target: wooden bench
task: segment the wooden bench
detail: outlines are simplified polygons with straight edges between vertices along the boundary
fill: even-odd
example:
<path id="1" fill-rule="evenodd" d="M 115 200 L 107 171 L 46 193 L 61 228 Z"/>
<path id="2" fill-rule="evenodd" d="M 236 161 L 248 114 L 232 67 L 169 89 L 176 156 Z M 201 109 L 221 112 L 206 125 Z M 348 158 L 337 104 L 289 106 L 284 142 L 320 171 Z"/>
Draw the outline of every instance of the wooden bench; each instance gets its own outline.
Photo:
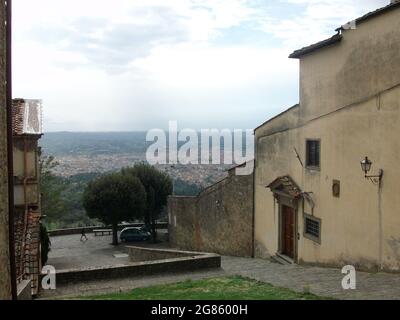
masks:
<path id="1" fill-rule="evenodd" d="M 111 235 L 112 233 L 112 229 L 96 229 L 98 230 L 93 230 L 95 236 L 101 235 L 102 236 L 107 235 Z"/>

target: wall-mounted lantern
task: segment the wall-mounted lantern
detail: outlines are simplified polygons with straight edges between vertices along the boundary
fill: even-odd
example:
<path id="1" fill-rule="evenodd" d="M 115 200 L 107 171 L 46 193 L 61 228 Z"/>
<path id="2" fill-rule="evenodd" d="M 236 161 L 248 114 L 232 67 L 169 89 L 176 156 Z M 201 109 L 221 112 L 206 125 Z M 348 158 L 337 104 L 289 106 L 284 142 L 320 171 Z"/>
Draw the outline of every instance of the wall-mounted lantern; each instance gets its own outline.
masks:
<path id="1" fill-rule="evenodd" d="M 379 169 L 379 174 L 377 175 L 368 175 L 369 171 L 370 172 L 372 165 L 372 161 L 366 156 L 361 162 L 361 166 L 362 170 L 365 174 L 365 178 L 368 179 L 370 179 L 372 182 L 377 184 L 378 183 L 380 184 L 381 181 L 383 176 L 383 170 L 381 169 Z"/>

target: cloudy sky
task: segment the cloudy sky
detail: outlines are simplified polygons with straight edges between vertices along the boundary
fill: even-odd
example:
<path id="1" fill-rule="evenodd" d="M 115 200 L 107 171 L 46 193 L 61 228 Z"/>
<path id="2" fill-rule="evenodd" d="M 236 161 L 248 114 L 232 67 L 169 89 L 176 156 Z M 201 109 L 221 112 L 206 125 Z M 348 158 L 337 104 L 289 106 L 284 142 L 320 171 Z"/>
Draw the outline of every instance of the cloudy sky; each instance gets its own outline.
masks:
<path id="1" fill-rule="evenodd" d="M 363 14 L 389 3 L 388 0 L 150 0 L 13 0 L 14 42 L 14 97 L 43 98 L 45 127 L 46 131 L 133 131 L 168 127 L 168 120 L 177 120 L 180 128 L 254 128 L 268 118 L 298 102 L 298 61 L 286 58 L 293 50 L 323 39 L 334 34 L 335 28 Z"/>

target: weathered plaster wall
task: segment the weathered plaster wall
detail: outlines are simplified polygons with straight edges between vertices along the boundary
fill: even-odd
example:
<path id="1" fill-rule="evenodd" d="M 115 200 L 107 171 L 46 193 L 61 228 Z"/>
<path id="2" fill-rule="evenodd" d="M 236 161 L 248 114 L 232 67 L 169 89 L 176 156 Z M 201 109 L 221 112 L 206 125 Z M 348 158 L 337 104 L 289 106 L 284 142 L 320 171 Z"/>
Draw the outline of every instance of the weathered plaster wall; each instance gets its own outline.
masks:
<path id="1" fill-rule="evenodd" d="M 289 130 L 275 132 L 268 129 L 269 123 L 264 130 L 256 130 L 257 148 L 255 178 L 255 222 L 256 256 L 267 257 L 276 253 L 278 249 L 278 206 L 270 190 L 264 187 L 281 175 L 290 175 L 303 191 L 312 192 L 315 201 L 314 216 L 321 219 L 321 244 L 317 243 L 303 237 L 303 213 L 313 213 L 306 203 L 304 209 L 300 202 L 297 214 L 297 232 L 299 236 L 297 258 L 299 263 L 315 263 L 323 265 L 342 266 L 348 264 L 352 264 L 362 269 L 400 271 L 400 197 L 398 196 L 400 176 L 398 165 L 400 161 L 400 85 L 363 102 L 329 114 Z M 307 138 L 321 139 L 321 167 L 318 171 L 303 168 L 293 152 L 294 147 L 298 150 L 301 160 L 305 163 L 305 142 Z M 379 167 L 385 171 L 379 196 L 379 188 L 364 178 L 360 165 L 360 160 L 367 155 L 373 162 L 371 174 L 377 174 Z M 339 180 L 341 184 L 341 194 L 338 199 L 332 195 L 332 180 Z M 292 115 L 289 111 L 287 117 Z"/>
<path id="2" fill-rule="evenodd" d="M 243 176 L 238 176 L 231 174 L 228 178 L 212 186 L 201 193 L 196 197 L 170 197 L 168 204 L 170 221 L 169 230 L 171 244 L 183 249 L 200 251 L 213 252 L 225 255 L 242 256 L 252 256 L 252 234 L 253 204 L 253 175 Z"/>
<path id="3" fill-rule="evenodd" d="M 279 251 L 279 207 L 270 190 L 264 187 L 280 176 L 290 175 L 303 191 L 312 192 L 315 205 L 313 212 L 306 202 L 301 201 L 297 209 L 296 225 L 297 241 L 297 262 L 335 266 L 351 264 L 362 269 L 400 271 L 400 202 L 399 191 L 400 171 L 398 167 L 400 160 L 400 10 L 398 9 L 358 25 L 356 30 L 344 31 L 342 42 L 302 57 L 300 63 L 300 106 L 289 110 L 280 116 L 256 130 L 255 209 L 255 256 L 267 257 Z M 312 170 L 302 167 L 294 152 L 295 147 L 305 164 L 305 142 L 308 138 L 321 140 L 321 170 Z M 321 244 L 303 237 L 304 213 L 311 214 L 321 219 Z M 381 167 L 385 171 L 381 189 L 364 178 L 359 161 L 366 155 L 373 161 L 372 174 L 376 174 Z M 340 180 L 341 194 L 338 199 L 332 195 L 332 180 Z"/>
<path id="4" fill-rule="evenodd" d="M 5 40 L 5 14 L 4 1 L 0 1 L 0 6 L 0 299 L 7 299 L 11 298 L 10 275 L 9 250 L 8 216 L 8 204 L 7 163 L 7 151 L 6 147 L 7 143 L 6 138 L 6 88 L 5 84 L 6 74 L 6 68 L 5 51 L 6 47 Z"/>
<path id="5" fill-rule="evenodd" d="M 197 208 L 197 197 L 180 197 L 174 196 L 168 198 L 169 234 L 169 240 L 172 245 L 184 250 L 197 250 L 197 246 L 195 243 L 195 228 L 194 224 Z"/>
<path id="6" fill-rule="evenodd" d="M 300 97 L 302 118 L 303 122 L 352 103 L 361 101 L 380 92 L 400 83 L 400 9 L 398 8 L 357 25 L 355 30 L 343 30 L 343 40 L 336 44 L 314 52 L 300 59 Z"/>
<path id="7" fill-rule="evenodd" d="M 38 165 L 39 161 L 38 150 L 38 141 L 37 137 L 32 137 L 14 136 L 13 141 L 13 153 L 14 185 L 14 202 L 16 206 L 26 206 L 24 205 L 35 206 L 38 211 L 40 207 L 39 170 Z M 25 179 L 27 179 L 28 185 L 24 186 Z"/>

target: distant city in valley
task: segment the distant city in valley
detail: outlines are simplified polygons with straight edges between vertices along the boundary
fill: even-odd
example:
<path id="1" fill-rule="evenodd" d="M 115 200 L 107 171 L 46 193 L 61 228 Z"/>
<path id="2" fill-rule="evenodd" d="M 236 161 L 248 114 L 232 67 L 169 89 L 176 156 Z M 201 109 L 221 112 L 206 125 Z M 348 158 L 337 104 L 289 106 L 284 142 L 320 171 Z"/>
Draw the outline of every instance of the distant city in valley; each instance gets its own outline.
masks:
<path id="1" fill-rule="evenodd" d="M 98 133 L 86 132 L 53 132 L 45 133 L 40 142 L 44 156 L 50 155 L 55 157 L 59 164 L 54 170 L 55 175 L 67 178 L 72 176 L 90 173 L 101 173 L 118 170 L 124 167 L 133 166 L 136 162 L 146 161 L 146 149 L 154 142 L 146 142 L 146 132 L 112 132 Z M 173 179 L 203 188 L 223 178 L 227 175 L 226 170 L 233 166 L 222 164 L 196 165 L 183 165 L 179 164 L 175 165 L 169 165 L 161 164 L 155 166 L 160 170 L 168 172 Z"/>

